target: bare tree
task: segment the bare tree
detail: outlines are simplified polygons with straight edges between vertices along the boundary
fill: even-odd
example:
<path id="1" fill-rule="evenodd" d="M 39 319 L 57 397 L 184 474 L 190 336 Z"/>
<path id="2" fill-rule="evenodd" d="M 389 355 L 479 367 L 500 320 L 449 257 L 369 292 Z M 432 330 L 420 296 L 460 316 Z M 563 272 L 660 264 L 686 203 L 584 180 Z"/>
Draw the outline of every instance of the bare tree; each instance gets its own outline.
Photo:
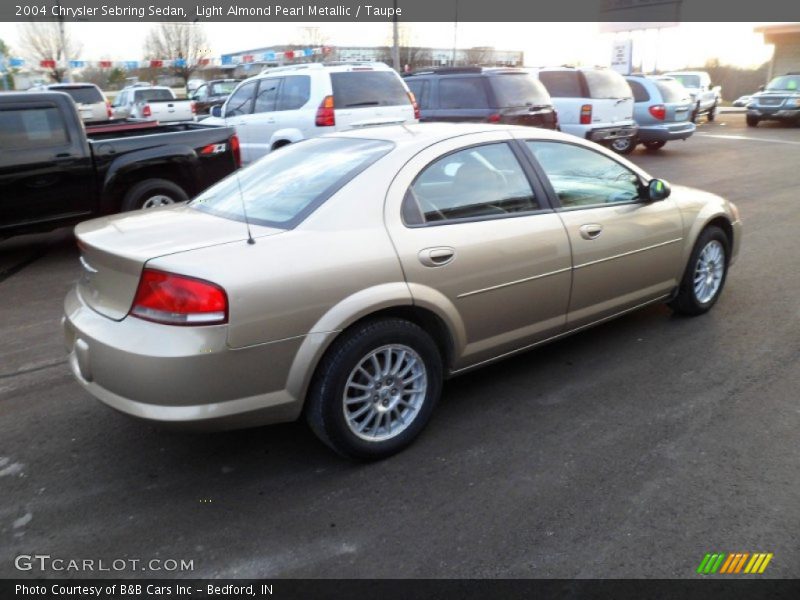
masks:
<path id="1" fill-rule="evenodd" d="M 491 61 L 494 50 L 494 47 L 473 47 L 465 50 L 465 59 L 467 65 L 478 66 L 488 66 Z"/>
<path id="2" fill-rule="evenodd" d="M 192 74 L 209 54 L 208 43 L 205 33 L 199 24 L 193 23 L 164 22 L 159 24 L 149 32 L 145 42 L 145 59 L 180 60 L 180 64 L 169 67 L 172 73 L 183 80 L 185 86 Z"/>
<path id="3" fill-rule="evenodd" d="M 328 45 L 329 41 L 329 37 L 318 27 L 315 26 L 299 27 L 299 40 L 298 45 L 302 48 L 320 48 Z M 310 57 L 310 62 L 322 62 L 326 57 L 322 54 L 315 54 Z"/>
<path id="4" fill-rule="evenodd" d="M 66 27 L 63 38 L 63 46 L 58 22 L 31 21 L 21 26 L 20 44 L 24 55 L 38 66 L 43 61 L 54 61 L 55 66 L 45 67 L 47 74 L 54 80 L 58 82 L 63 81 L 67 69 L 60 64 L 64 59 L 75 60 L 79 57 L 82 51 L 82 44 L 73 40 Z"/>

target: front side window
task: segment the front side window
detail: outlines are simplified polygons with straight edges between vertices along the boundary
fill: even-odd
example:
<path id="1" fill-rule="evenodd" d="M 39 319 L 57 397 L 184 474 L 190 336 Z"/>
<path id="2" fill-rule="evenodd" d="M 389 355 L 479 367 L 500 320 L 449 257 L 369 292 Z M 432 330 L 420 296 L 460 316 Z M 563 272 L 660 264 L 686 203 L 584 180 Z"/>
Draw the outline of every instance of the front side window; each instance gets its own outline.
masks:
<path id="1" fill-rule="evenodd" d="M 529 141 L 525 143 L 546 174 L 563 207 L 568 209 L 637 201 L 640 197 L 640 181 L 636 174 L 613 159 L 587 148 L 567 143 L 538 141 Z"/>
<path id="2" fill-rule="evenodd" d="M 256 113 L 271 112 L 275 110 L 282 79 L 280 78 L 267 78 L 260 80 L 258 91 L 255 100 L 253 112 Z"/>
<path id="3" fill-rule="evenodd" d="M 40 148 L 65 146 L 69 140 L 65 124 L 59 110 L 55 107 L 38 107 L 21 109 L 0 110 L 0 150 L 10 152 Z"/>
<path id="4" fill-rule="evenodd" d="M 448 77 L 441 80 L 439 84 L 439 107 L 442 109 L 478 109 L 487 108 L 489 104 L 483 77 Z"/>
<path id="5" fill-rule="evenodd" d="M 226 105 L 225 116 L 228 117 L 250 114 L 252 112 L 253 98 L 258 82 L 253 81 L 242 85 L 229 99 Z"/>
<path id="6" fill-rule="evenodd" d="M 282 228 L 292 228 L 358 174 L 387 153 L 394 147 L 391 142 L 351 138 L 315 138 L 287 146 L 280 151 L 270 153 L 247 168 L 232 175 L 207 190 L 190 203 L 192 207 L 221 217 L 244 221 L 245 209 L 249 223 Z"/>
<path id="7" fill-rule="evenodd" d="M 418 176 L 407 192 L 403 205 L 403 218 L 407 226 L 464 219 L 499 217 L 539 210 L 540 206 L 520 164 L 509 146 L 505 143 L 496 143 L 465 149 L 445 156 L 427 166 Z"/>

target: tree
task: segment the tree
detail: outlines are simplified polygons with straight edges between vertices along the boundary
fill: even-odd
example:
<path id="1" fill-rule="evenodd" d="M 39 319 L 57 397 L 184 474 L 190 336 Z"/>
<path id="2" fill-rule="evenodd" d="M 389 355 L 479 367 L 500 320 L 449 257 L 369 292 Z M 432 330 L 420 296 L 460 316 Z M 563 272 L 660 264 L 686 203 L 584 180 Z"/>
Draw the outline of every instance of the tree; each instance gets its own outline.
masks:
<path id="1" fill-rule="evenodd" d="M 299 28 L 300 32 L 299 46 L 304 49 L 307 48 L 320 48 L 328 45 L 329 37 L 321 31 L 319 27 L 313 26 Z M 322 54 L 315 54 L 310 57 L 310 62 L 322 62 L 326 57 Z"/>
<path id="2" fill-rule="evenodd" d="M 181 64 L 169 67 L 173 74 L 183 80 L 185 86 L 193 72 L 198 68 L 201 60 L 209 55 L 208 42 L 204 31 L 198 23 L 167 23 L 159 23 L 159 24 L 149 32 L 145 42 L 145 58 L 149 60 L 157 59 L 170 60 L 181 60 Z"/>
<path id="3" fill-rule="evenodd" d="M 65 59 L 72 60 L 78 59 L 82 51 L 82 45 L 71 38 L 69 31 L 65 28 L 63 38 L 63 45 L 60 30 L 61 23 L 55 22 L 32 21 L 21 26 L 21 33 L 20 42 L 23 54 L 38 66 L 43 61 L 54 61 L 55 66 L 45 67 L 46 73 L 54 80 L 58 82 L 63 81 L 67 69 L 61 64 Z"/>
<path id="4" fill-rule="evenodd" d="M 3 90 L 14 89 L 13 81 L 13 77 L 9 63 L 11 53 L 10 49 L 4 41 L 0 38 L 0 87 L 1 85 Z"/>

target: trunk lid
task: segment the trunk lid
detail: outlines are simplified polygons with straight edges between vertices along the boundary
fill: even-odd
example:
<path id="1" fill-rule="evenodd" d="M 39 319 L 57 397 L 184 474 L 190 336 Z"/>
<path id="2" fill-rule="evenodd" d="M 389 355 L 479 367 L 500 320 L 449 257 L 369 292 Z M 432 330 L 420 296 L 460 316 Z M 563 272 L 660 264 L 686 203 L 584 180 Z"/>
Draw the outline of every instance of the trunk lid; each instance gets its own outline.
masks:
<path id="1" fill-rule="evenodd" d="M 83 272 L 77 285 L 80 296 L 95 312 L 114 320 L 122 320 L 130 310 L 143 268 L 148 261 L 154 258 L 216 245 L 240 242 L 246 243 L 247 233 L 245 223 L 215 216 L 181 205 L 162 209 L 151 209 L 96 219 L 79 224 L 75 229 Z M 284 230 L 260 226 L 250 225 L 254 237 L 276 234 Z"/>

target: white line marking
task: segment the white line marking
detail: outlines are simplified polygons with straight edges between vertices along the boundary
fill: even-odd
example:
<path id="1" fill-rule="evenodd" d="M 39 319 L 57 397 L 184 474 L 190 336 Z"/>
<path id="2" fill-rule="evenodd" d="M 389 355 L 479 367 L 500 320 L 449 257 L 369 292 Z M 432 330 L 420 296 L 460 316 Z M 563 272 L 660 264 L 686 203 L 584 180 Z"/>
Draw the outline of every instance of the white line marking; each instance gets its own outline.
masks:
<path id="1" fill-rule="evenodd" d="M 697 133 L 698 136 L 723 139 L 753 141 L 784 144 L 795 145 L 800 145 L 800 141 L 783 140 L 768 138 L 761 138 L 738 135 L 726 135 L 702 133 Z"/>

